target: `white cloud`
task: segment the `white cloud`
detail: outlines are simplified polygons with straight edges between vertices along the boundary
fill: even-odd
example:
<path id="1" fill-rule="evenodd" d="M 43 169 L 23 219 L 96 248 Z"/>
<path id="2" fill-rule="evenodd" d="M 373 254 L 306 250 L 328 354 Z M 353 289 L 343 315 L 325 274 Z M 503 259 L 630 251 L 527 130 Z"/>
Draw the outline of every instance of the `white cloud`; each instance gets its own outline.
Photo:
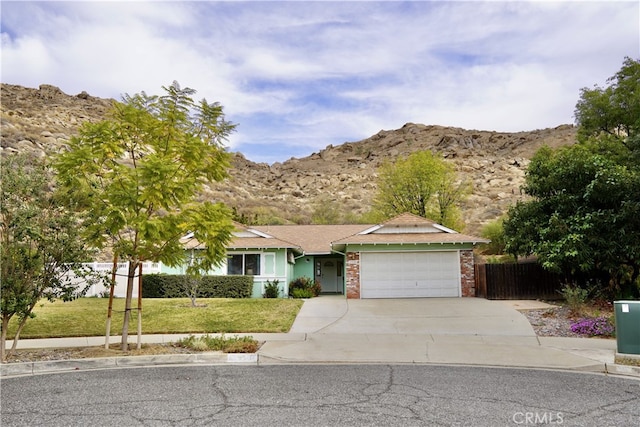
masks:
<path id="1" fill-rule="evenodd" d="M 197 96 L 223 103 L 228 119 L 241 124 L 229 143 L 252 160 L 269 162 L 307 154 L 329 145 L 364 138 L 382 129 L 396 128 L 408 121 L 473 128 L 512 131 L 547 127 L 573 121 L 573 109 L 581 87 L 601 84 L 619 68 L 624 57 L 640 55 L 638 2 L 495 2 L 491 1 L 457 2 L 199 2 L 5 2 L 2 15 L 2 81 L 36 87 L 42 83 L 55 84 L 70 95 L 85 90 L 95 96 L 118 98 L 122 93 L 159 93 L 160 87 L 175 80 L 198 91 Z"/>

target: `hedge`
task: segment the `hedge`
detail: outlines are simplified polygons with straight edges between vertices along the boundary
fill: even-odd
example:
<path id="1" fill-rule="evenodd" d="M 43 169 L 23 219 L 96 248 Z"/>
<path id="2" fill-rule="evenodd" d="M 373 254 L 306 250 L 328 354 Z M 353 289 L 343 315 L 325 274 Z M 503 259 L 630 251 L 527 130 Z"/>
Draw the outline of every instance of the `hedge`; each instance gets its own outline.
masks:
<path id="1" fill-rule="evenodd" d="M 191 277 L 184 275 L 151 274 L 142 276 L 142 294 L 143 298 L 184 298 L 189 296 L 186 290 L 186 280 L 199 280 L 197 297 L 202 298 L 248 298 L 252 296 L 253 280 L 253 276 L 205 276 L 198 278 Z"/>

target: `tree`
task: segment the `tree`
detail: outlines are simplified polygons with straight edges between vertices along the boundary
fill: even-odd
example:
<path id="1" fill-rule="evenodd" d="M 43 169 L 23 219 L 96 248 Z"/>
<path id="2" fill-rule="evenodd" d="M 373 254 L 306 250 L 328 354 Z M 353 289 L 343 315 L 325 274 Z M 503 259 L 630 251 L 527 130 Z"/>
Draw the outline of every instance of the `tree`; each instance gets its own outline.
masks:
<path id="1" fill-rule="evenodd" d="M 378 189 L 374 201 L 374 211 L 382 217 L 387 218 L 400 213 L 409 212 L 435 221 L 450 228 L 459 228 L 463 225 L 460 219 L 458 206 L 468 192 L 469 184 L 457 182 L 454 167 L 429 151 L 419 151 L 393 163 L 386 163 L 381 166 L 378 172 Z"/>
<path id="2" fill-rule="evenodd" d="M 526 177 L 525 192 L 533 198 L 528 202 L 520 202 L 509 210 L 508 217 L 504 224 L 507 251 L 514 255 L 525 255 L 536 254 L 544 268 L 564 273 L 568 276 L 582 275 L 591 278 L 608 277 L 608 281 L 603 288 L 611 295 L 640 296 L 637 282 L 640 269 L 640 175 L 602 155 L 592 152 L 588 146 L 576 145 L 556 151 L 546 148 L 541 149 L 532 159 Z"/>
<path id="3" fill-rule="evenodd" d="M 503 255 L 505 252 L 505 246 L 504 223 L 505 217 L 501 217 L 486 224 L 481 231 L 481 236 L 491 241 L 489 242 L 491 243 L 483 244 L 480 247 L 483 253 L 491 255 Z"/>
<path id="4" fill-rule="evenodd" d="M 575 277 L 579 275 L 594 280 L 606 279 L 604 289 L 612 296 L 640 296 L 638 281 L 640 272 L 640 62 L 625 57 L 621 70 L 608 80 L 609 86 L 605 88 L 582 89 L 575 109 L 579 144 L 554 151 L 544 148 L 537 152 L 528 168 L 524 190 L 533 199 L 516 204 L 509 212 L 509 217 L 504 225 L 508 251 L 515 255 L 537 254 L 544 267 Z"/>
<path id="5" fill-rule="evenodd" d="M 143 92 L 132 96 L 124 95 L 122 103 L 115 103 L 108 120 L 83 125 L 78 136 L 71 139 L 68 151 L 59 156 L 56 165 L 62 185 L 72 199 L 83 205 L 88 223 L 86 237 L 90 243 L 100 249 L 110 246 L 116 258 L 129 263 L 128 279 L 122 335 L 122 349 L 127 350 L 132 294 L 136 272 L 144 261 L 162 262 L 173 267 L 189 262 L 188 272 L 196 273 L 209 270 L 224 260 L 226 243 L 230 240 L 233 227 L 230 210 L 220 203 L 200 202 L 197 197 L 207 182 L 224 180 L 230 157 L 222 143 L 237 126 L 225 120 L 222 106 L 217 103 L 209 103 L 204 99 L 198 103 L 191 98 L 195 91 L 174 83 L 164 88 L 164 96 L 149 96 Z M 206 248 L 188 260 L 180 238 L 189 233 Z"/>
<path id="6" fill-rule="evenodd" d="M 580 98 L 576 105 L 575 112 L 576 121 L 579 126 L 578 136 L 580 141 L 584 142 L 591 137 L 598 137 L 604 135 L 609 135 L 613 137 L 619 142 L 626 146 L 626 140 L 640 132 L 640 61 L 626 57 L 620 70 L 613 76 L 606 81 L 610 84 L 604 89 L 596 85 L 593 89 L 582 88 L 580 92 Z"/>
<path id="7" fill-rule="evenodd" d="M 80 263 L 89 259 L 90 253 L 78 236 L 82 225 L 75 214 L 59 202 L 50 188 L 53 178 L 50 170 L 44 162 L 30 159 L 24 155 L 11 155 L 1 157 L 2 182 L 0 193 L 0 257 L 1 261 L 0 300 L 1 329 L 0 350 L 1 361 L 6 361 L 6 341 L 9 322 L 15 316 L 19 321 L 10 352 L 15 350 L 21 332 L 29 318 L 34 317 L 33 309 L 42 298 L 70 300 L 84 294 L 96 277 Z M 84 288 L 72 279 L 71 273 L 86 280 Z"/>

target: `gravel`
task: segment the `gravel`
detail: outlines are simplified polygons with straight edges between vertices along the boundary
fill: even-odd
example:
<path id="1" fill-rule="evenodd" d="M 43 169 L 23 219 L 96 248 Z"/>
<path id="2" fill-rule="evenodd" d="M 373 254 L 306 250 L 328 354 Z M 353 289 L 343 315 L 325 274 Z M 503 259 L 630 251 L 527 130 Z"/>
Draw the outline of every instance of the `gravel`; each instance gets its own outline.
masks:
<path id="1" fill-rule="evenodd" d="M 581 336 L 571 331 L 571 325 L 573 322 L 569 308 L 565 307 L 555 307 L 551 308 L 530 310 L 521 310 L 532 326 L 537 336 L 552 337 L 578 337 Z"/>

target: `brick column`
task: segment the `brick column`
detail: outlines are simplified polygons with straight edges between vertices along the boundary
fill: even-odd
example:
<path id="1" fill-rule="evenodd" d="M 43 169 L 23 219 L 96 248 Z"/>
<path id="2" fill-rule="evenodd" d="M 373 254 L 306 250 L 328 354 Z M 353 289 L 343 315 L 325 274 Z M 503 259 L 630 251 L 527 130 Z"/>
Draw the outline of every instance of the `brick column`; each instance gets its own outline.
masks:
<path id="1" fill-rule="evenodd" d="M 475 288 L 474 255 L 472 250 L 461 250 L 460 253 L 461 288 L 461 293 L 463 297 L 476 297 Z"/>
<path id="2" fill-rule="evenodd" d="M 347 252 L 346 257 L 346 289 L 347 299 L 360 299 L 360 252 Z"/>

